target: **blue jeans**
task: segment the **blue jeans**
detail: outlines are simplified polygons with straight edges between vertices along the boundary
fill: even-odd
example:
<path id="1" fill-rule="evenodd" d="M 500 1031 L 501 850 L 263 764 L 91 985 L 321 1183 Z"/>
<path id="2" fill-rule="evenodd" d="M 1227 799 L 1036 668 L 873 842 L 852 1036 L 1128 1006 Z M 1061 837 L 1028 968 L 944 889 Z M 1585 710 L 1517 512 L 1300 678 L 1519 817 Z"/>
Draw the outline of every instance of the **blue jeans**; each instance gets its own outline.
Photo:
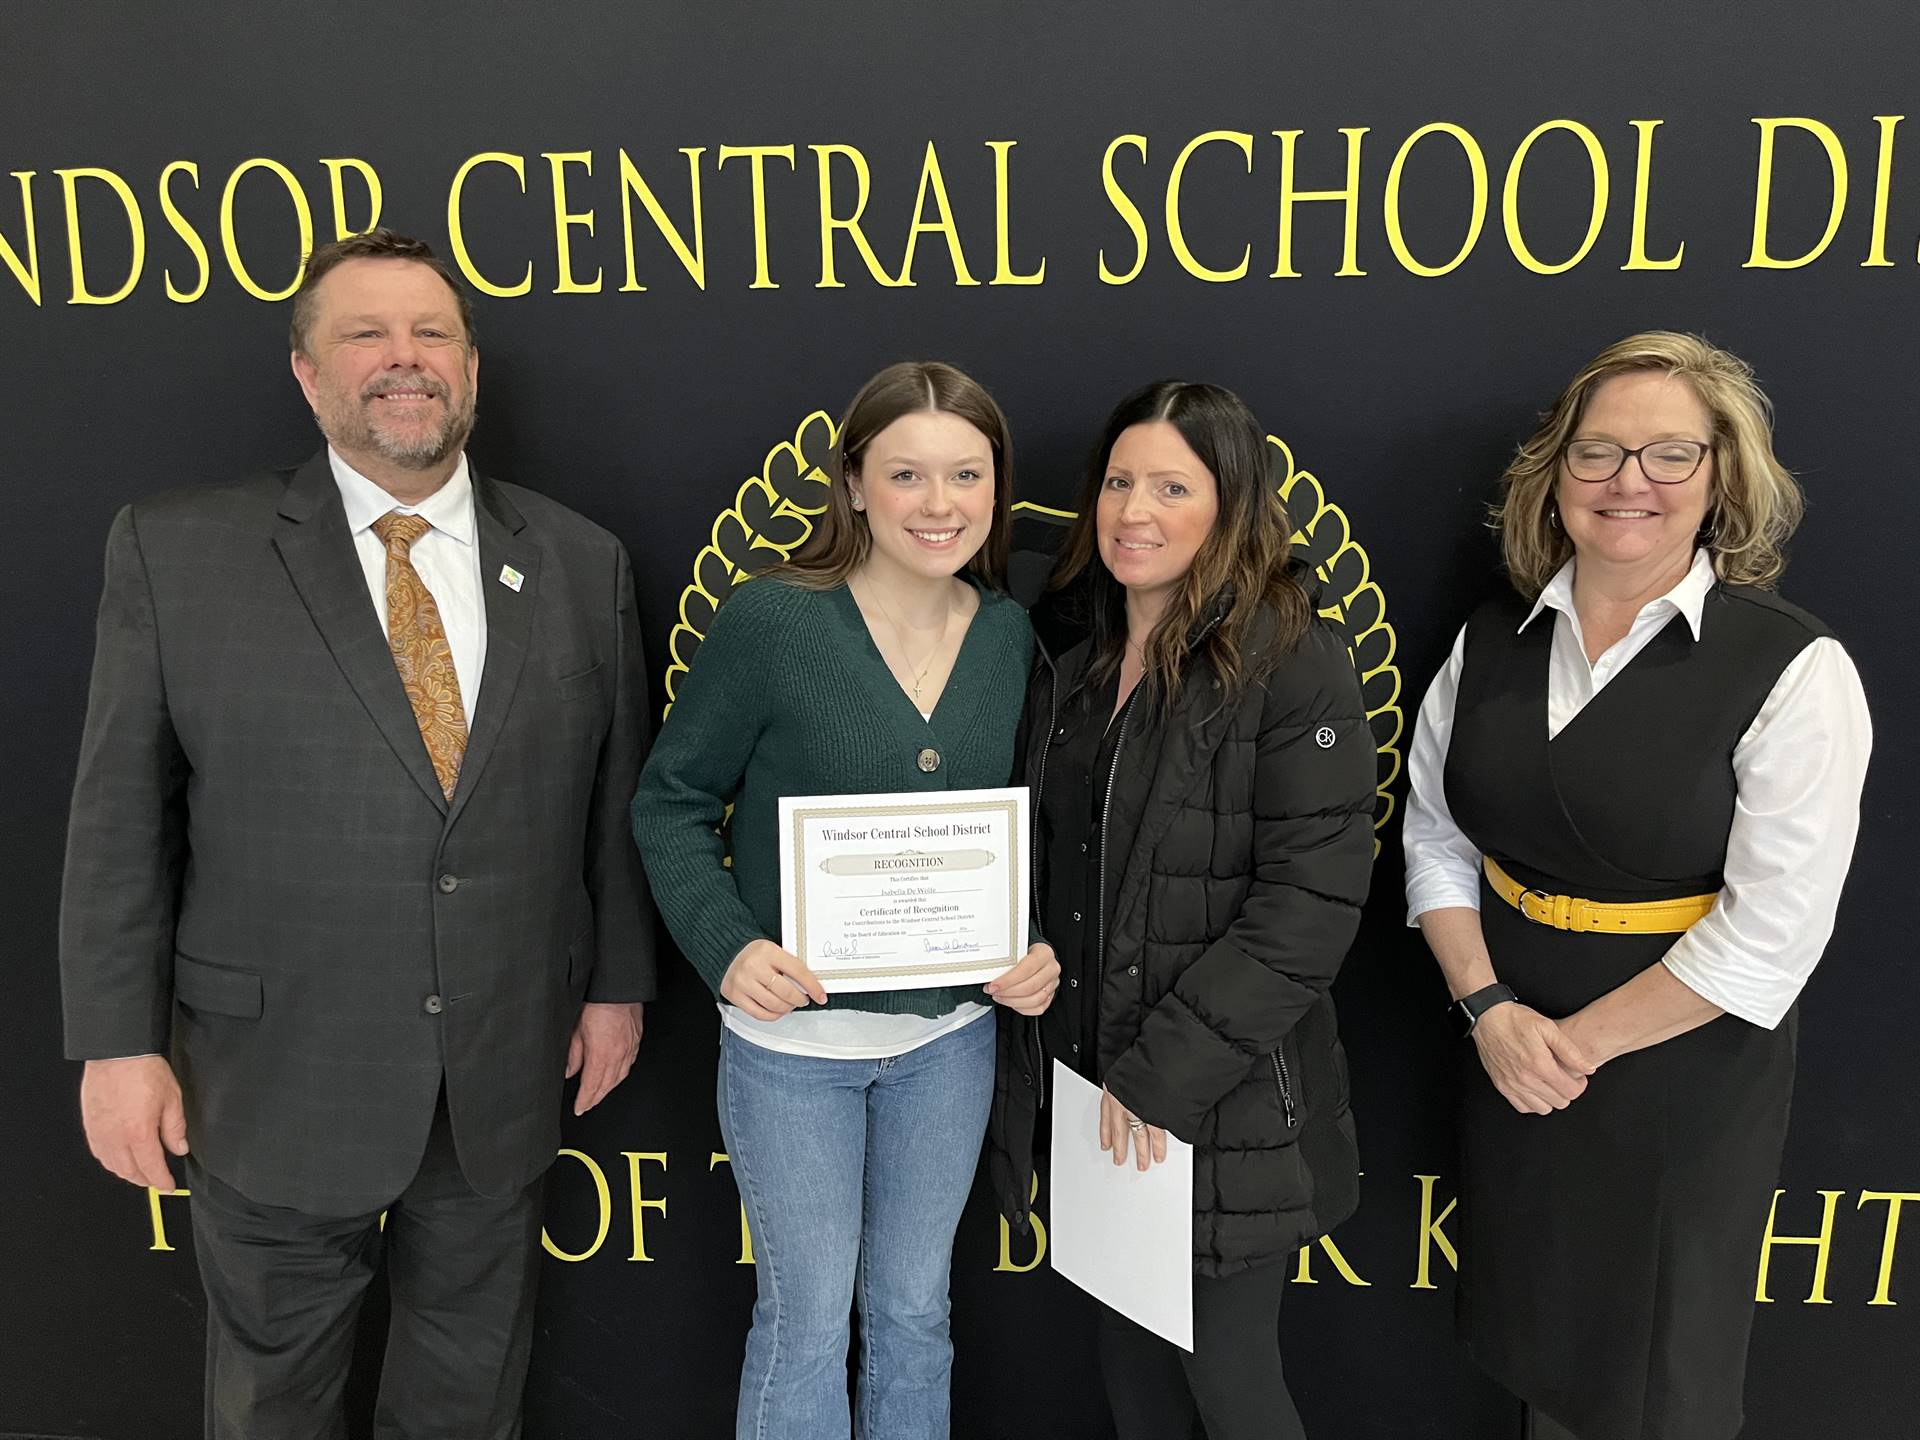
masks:
<path id="1" fill-rule="evenodd" d="M 862 1440 L 945 1440 L 949 1433 L 951 1358 L 949 1284 L 953 1239 L 979 1157 L 994 1079 L 995 1025 L 990 1015 L 905 1054 L 876 1060 L 834 1060 L 772 1052 L 723 1029 L 717 1095 L 720 1122 L 751 1228 L 759 1288 L 741 1378 L 736 1429 L 737 1440 L 842 1440 L 850 1434 L 846 1358 L 852 1306 L 859 1304 L 864 1342 L 853 1411 Z"/>

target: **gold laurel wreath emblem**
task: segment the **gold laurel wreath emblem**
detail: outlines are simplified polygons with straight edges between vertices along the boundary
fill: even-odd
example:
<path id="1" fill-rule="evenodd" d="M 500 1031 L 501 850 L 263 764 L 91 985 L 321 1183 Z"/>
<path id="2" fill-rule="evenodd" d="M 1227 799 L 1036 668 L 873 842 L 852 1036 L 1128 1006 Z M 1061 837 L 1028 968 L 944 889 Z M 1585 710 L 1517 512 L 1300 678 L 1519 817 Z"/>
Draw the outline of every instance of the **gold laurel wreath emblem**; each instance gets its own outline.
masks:
<path id="1" fill-rule="evenodd" d="M 692 579 L 682 592 L 676 621 L 669 638 L 670 661 L 665 678 L 669 708 L 721 601 L 731 589 L 778 559 L 786 559 L 812 532 L 812 517 L 824 511 L 828 460 L 836 439 L 834 422 L 824 411 L 814 411 L 801 422 L 793 437 L 768 450 L 759 473 L 742 483 L 731 506 L 720 513 L 694 562 Z M 1330 499 L 1316 474 L 1298 467 L 1289 446 L 1269 435 L 1275 486 L 1295 527 L 1294 554 L 1313 565 L 1324 586 L 1322 614 L 1343 628 L 1359 678 L 1378 757 L 1376 833 L 1396 810 L 1392 789 L 1402 770 L 1400 747 L 1404 726 L 1395 632 L 1389 620 L 1384 592 L 1372 576 L 1368 553 L 1353 536 L 1347 514 Z M 1014 511 L 1069 522 L 1073 513 L 1022 501 Z"/>

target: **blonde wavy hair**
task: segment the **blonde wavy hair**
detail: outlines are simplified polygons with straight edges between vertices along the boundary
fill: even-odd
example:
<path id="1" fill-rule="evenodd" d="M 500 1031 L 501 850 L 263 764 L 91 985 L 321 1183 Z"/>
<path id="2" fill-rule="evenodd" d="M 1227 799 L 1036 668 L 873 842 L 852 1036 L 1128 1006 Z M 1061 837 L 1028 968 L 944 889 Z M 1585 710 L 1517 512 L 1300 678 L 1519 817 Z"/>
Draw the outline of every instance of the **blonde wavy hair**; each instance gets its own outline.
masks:
<path id="1" fill-rule="evenodd" d="M 1711 414 L 1713 466 L 1709 504 L 1699 544 L 1708 549 L 1717 574 L 1725 583 L 1772 588 L 1786 566 L 1784 549 L 1804 511 L 1801 487 L 1777 459 L 1772 448 L 1773 409 L 1746 362 L 1695 334 L 1650 330 L 1622 339 L 1601 352 L 1572 380 L 1534 434 L 1522 444 L 1501 478 L 1501 494 L 1489 521 L 1500 533 L 1505 566 L 1517 590 L 1532 600 L 1575 552 L 1553 505 L 1563 446 L 1575 434 L 1595 390 L 1608 379 L 1628 373 L 1655 372 L 1685 379 Z"/>

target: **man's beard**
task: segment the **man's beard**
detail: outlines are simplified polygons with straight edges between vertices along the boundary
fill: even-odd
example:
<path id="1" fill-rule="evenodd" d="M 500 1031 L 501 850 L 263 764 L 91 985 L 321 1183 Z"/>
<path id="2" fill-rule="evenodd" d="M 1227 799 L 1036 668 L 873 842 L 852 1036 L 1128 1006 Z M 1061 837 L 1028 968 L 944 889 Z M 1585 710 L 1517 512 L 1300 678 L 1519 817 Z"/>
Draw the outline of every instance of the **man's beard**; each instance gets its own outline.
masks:
<path id="1" fill-rule="evenodd" d="M 400 467 L 415 470 L 430 470 L 458 452 L 471 434 L 475 413 L 473 391 L 467 390 L 459 403 L 449 403 L 444 420 L 435 427 L 410 427 L 398 433 L 380 424 L 376 407 L 386 402 L 376 398 L 391 389 L 424 389 L 443 402 L 452 402 L 448 387 L 437 379 L 421 376 L 400 384 L 380 381 L 352 399 L 331 392 L 324 395 L 316 415 L 321 431 L 337 450 L 371 452 Z"/>

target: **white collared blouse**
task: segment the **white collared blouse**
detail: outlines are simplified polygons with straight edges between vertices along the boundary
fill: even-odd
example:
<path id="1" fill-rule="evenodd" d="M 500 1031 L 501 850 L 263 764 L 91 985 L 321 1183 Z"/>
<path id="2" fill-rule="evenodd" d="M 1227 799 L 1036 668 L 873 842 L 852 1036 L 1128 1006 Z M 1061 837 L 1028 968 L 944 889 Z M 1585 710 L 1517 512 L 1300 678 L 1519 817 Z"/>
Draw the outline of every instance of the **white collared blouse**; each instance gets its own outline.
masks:
<path id="1" fill-rule="evenodd" d="M 1784 670 L 1732 755 L 1738 799 L 1728 841 L 1722 889 L 1709 915 L 1676 939 L 1663 961 L 1681 982 L 1726 1012 L 1774 1029 L 1788 1012 L 1828 942 L 1858 829 L 1860 793 L 1871 748 L 1871 723 L 1858 672 L 1837 639 L 1817 637 Z M 1410 792 L 1403 826 L 1409 925 L 1427 911 L 1450 907 L 1479 908 L 1481 855 L 1453 821 L 1443 784 L 1464 652 L 1465 626 L 1421 705 L 1409 761 Z M 1667 625 L 1678 617 L 1700 638 L 1705 599 L 1716 581 L 1709 556 L 1703 549 L 1675 588 L 1641 608 L 1626 636 L 1589 664 L 1573 600 L 1573 560 L 1552 578 L 1520 628 L 1554 611 L 1548 691 L 1548 735 L 1553 738 Z"/>

